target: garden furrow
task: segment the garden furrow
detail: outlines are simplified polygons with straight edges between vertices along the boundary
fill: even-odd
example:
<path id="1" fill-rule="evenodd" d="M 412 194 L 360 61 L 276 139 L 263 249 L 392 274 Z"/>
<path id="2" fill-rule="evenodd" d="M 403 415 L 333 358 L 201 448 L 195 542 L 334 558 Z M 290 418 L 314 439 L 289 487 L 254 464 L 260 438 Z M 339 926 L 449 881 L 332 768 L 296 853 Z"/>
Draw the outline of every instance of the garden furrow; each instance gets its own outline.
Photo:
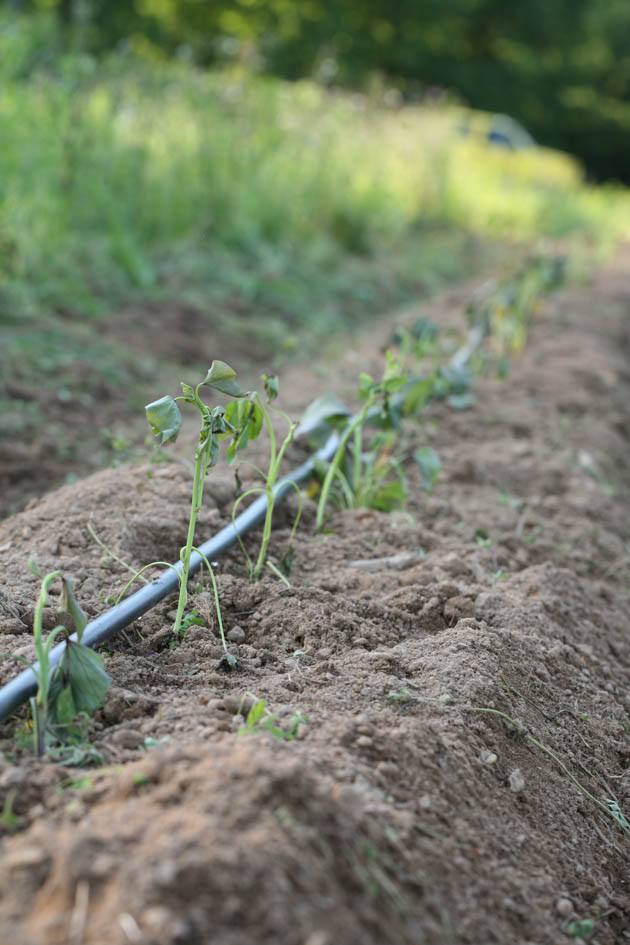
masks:
<path id="1" fill-rule="evenodd" d="M 270 578 L 251 584 L 237 548 L 222 560 L 219 571 L 224 623 L 243 670 L 225 674 L 209 589 L 202 583 L 192 599 L 206 626 L 192 626 L 180 646 L 170 647 L 171 601 L 153 610 L 111 646 L 105 660 L 114 684 L 95 722 L 95 744 L 107 759 L 106 767 L 73 771 L 20 754 L 12 762 L 14 724 L 3 726 L 0 790 L 18 824 L 5 817 L 0 880 L 0 939 L 26 945 L 62 945 L 280 942 L 292 945 L 535 943 L 549 945 L 591 936 L 600 945 L 619 943 L 630 926 L 629 843 L 622 815 L 630 816 L 630 471 L 630 280 L 623 255 L 591 281 L 547 300 L 523 354 L 514 361 L 507 379 L 477 379 L 475 404 L 459 412 L 434 403 L 409 446 L 430 444 L 441 457 L 443 476 L 430 494 L 415 479 L 407 509 L 390 514 L 364 509 L 335 512 L 325 532 L 314 531 L 315 506 L 307 502 L 289 588 Z M 100 612 L 125 573 L 95 542 L 87 524 L 114 553 L 135 567 L 151 559 L 175 560 L 186 534 L 191 472 L 175 463 L 108 470 L 49 495 L 0 525 L 2 682 L 31 654 L 29 632 L 37 582 L 23 567 L 29 556 L 74 576 L 79 597 L 90 616 Z M 231 474 L 209 479 L 199 530 L 206 537 L 227 521 L 234 491 Z M 247 728 L 245 717 L 254 699 L 263 699 L 291 740 Z M 287 547 L 291 508 L 277 511 L 276 550 Z M 296 379 L 286 397 L 295 404 L 311 381 Z M 442 318 L 439 302 L 426 313 Z"/>

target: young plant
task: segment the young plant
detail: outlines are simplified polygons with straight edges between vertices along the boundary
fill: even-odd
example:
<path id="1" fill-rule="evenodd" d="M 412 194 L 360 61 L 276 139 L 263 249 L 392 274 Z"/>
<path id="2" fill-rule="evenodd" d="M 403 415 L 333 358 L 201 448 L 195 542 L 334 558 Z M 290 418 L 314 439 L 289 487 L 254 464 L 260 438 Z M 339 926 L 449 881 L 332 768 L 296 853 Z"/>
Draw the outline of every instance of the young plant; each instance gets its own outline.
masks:
<path id="1" fill-rule="evenodd" d="M 40 590 L 34 613 L 33 632 L 37 662 L 35 670 L 38 685 L 36 695 L 31 700 L 34 751 L 41 757 L 46 754 L 49 740 L 60 743 L 71 741 L 84 740 L 81 728 L 76 726 L 78 716 L 89 717 L 102 705 L 111 681 L 104 668 L 101 656 L 83 644 L 82 639 L 87 619 L 75 596 L 71 580 L 57 570 L 42 577 Z M 43 613 L 48 601 L 51 587 L 58 578 L 62 582 L 61 609 L 72 621 L 78 639 L 72 641 L 64 624 L 57 626 L 45 636 L 43 630 Z M 56 667 L 51 666 L 50 656 L 54 644 L 62 634 L 66 634 L 66 645 L 62 658 Z"/>
<path id="2" fill-rule="evenodd" d="M 239 728 L 239 735 L 248 735 L 265 732 L 282 741 L 292 741 L 297 737 L 300 726 L 308 720 L 299 712 L 295 712 L 288 721 L 288 728 L 283 728 L 278 724 L 276 714 L 269 712 L 265 699 L 257 699 L 250 709 L 244 724 Z"/>
<path id="3" fill-rule="evenodd" d="M 201 399 L 201 389 L 206 387 L 232 398 L 245 398 L 246 394 L 240 388 L 236 380 L 236 371 L 224 362 L 214 360 L 205 378 L 194 387 L 181 383 L 182 394 L 176 397 L 166 396 L 146 406 L 146 415 L 151 431 L 161 446 L 175 442 L 181 428 L 182 418 L 177 402 L 181 401 L 195 407 L 200 417 L 200 431 L 194 457 L 194 470 L 190 512 L 186 543 L 180 552 L 181 570 L 179 577 L 179 596 L 173 632 L 177 637 L 181 636 L 188 596 L 188 583 L 191 556 L 194 549 L 194 539 L 198 515 L 202 505 L 205 481 L 209 471 L 217 462 L 221 440 L 233 436 L 233 444 L 245 435 L 242 429 L 233 425 L 227 418 L 227 409 L 220 405 L 210 407 Z M 210 563 L 204 558 L 212 579 L 219 624 L 225 649 L 225 645 L 216 582 Z M 236 418 L 236 411 L 231 411 L 232 419 Z"/>
<path id="4" fill-rule="evenodd" d="M 362 505 L 390 510 L 405 501 L 405 484 L 400 467 L 392 452 L 393 438 L 382 433 L 373 438 L 369 449 L 365 450 L 365 428 L 370 421 L 386 433 L 394 430 L 400 417 L 392 410 L 391 397 L 405 385 L 406 379 L 396 358 L 388 351 L 383 376 L 380 382 L 376 382 L 369 374 L 361 373 L 359 395 L 363 401 L 362 407 L 355 416 L 348 419 L 346 410 L 335 398 L 327 397 L 317 399 L 306 411 L 301 424 L 306 430 L 316 422 L 340 429 L 340 442 L 324 477 L 317 510 L 316 524 L 318 529 L 322 528 L 335 484 L 340 487 L 346 503 L 353 506 Z"/>
<path id="5" fill-rule="evenodd" d="M 272 531 L 275 500 L 275 488 L 279 478 L 281 465 L 287 449 L 292 442 L 297 425 L 286 414 L 271 406 L 279 391 L 278 378 L 274 375 L 263 374 L 262 379 L 266 396 L 266 403 L 256 391 L 249 393 L 245 399 L 231 402 L 226 411 L 226 419 L 238 432 L 234 437 L 227 451 L 228 460 L 233 461 L 239 452 L 251 441 L 256 439 L 264 428 L 267 434 L 269 445 L 269 456 L 266 473 L 255 467 L 264 481 L 264 486 L 250 488 L 237 498 L 232 511 L 233 521 L 241 503 L 253 495 L 265 495 L 267 503 L 261 542 L 255 561 L 250 560 L 241 541 L 241 546 L 247 558 L 249 572 L 252 580 L 259 580 L 265 565 L 286 583 L 286 578 L 268 558 L 268 554 Z M 285 421 L 287 429 L 284 438 L 279 442 L 273 423 L 272 411 L 276 413 Z M 301 514 L 301 493 L 296 484 L 295 489 L 298 499 L 298 508 L 291 534 L 293 539 Z"/>

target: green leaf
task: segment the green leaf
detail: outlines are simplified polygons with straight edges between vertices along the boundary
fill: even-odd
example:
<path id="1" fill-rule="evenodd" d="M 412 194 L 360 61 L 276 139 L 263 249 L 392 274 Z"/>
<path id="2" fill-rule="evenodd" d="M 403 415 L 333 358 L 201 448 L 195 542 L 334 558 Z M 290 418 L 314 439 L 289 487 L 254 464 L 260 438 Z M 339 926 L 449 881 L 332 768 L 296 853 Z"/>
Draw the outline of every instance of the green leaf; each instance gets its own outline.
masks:
<path id="1" fill-rule="evenodd" d="M 36 561 L 34 558 L 29 558 L 27 564 L 28 568 L 33 575 L 41 579 L 44 576 Z"/>
<path id="2" fill-rule="evenodd" d="M 372 393 L 376 385 L 374 380 L 371 375 L 370 375 L 365 372 L 360 372 L 359 379 L 359 396 L 363 399 L 367 399 Z"/>
<path id="3" fill-rule="evenodd" d="M 277 398 L 279 391 L 279 382 L 277 376 L 274 374 L 265 374 L 262 375 L 265 392 L 269 402 L 273 401 Z"/>
<path id="4" fill-rule="evenodd" d="M 76 633 L 80 644 L 84 629 L 88 622 L 88 618 L 79 603 L 75 595 L 71 579 L 62 576 L 62 592 L 60 604 L 60 610 L 69 615 L 72 619 Z"/>
<path id="5" fill-rule="evenodd" d="M 214 360 L 202 384 L 210 387 L 230 396 L 239 397 L 245 396 L 236 379 L 236 371 L 226 363 L 218 360 Z"/>
<path id="6" fill-rule="evenodd" d="M 583 919 L 570 922 L 567 928 L 568 934 L 573 938 L 587 940 L 594 934 L 595 928 L 595 921 L 592 919 Z"/>
<path id="7" fill-rule="evenodd" d="M 403 413 L 407 416 L 412 415 L 422 410 L 431 398 L 433 394 L 435 383 L 435 379 L 433 375 L 432 375 L 408 382 L 405 386 L 402 392 L 403 402 Z"/>
<path id="8" fill-rule="evenodd" d="M 406 497 L 406 490 L 402 480 L 396 480 L 378 487 L 371 498 L 370 507 L 385 512 L 390 512 L 405 505 Z"/>
<path id="9" fill-rule="evenodd" d="M 234 430 L 233 440 L 227 450 L 227 457 L 229 461 L 233 461 L 238 451 L 244 449 L 251 440 L 255 440 L 261 432 L 263 424 L 263 412 L 259 403 L 253 398 L 234 400 L 228 404 L 225 413 L 226 420 Z"/>
<path id="10" fill-rule="evenodd" d="M 105 670 L 102 658 L 97 652 L 79 643 L 68 641 L 60 665 L 60 672 L 66 687 L 70 690 L 77 714 L 83 712 L 90 716 L 103 704 L 107 692 L 111 684 L 111 679 Z"/>
<path id="11" fill-rule="evenodd" d="M 432 448 L 427 446 L 418 448 L 414 453 L 414 457 L 420 468 L 421 474 L 421 487 L 427 491 L 431 491 L 438 479 L 442 469 L 442 465 L 439 456 Z"/>
<path id="12" fill-rule="evenodd" d="M 264 717 L 266 710 L 266 702 L 262 699 L 258 699 L 252 706 L 247 716 L 246 723 L 247 729 L 254 729 Z"/>
<path id="13" fill-rule="evenodd" d="M 345 420 L 352 413 L 335 394 L 328 393 L 319 397 L 306 408 L 296 430 L 296 436 L 303 436 L 314 432 L 319 428 L 325 425 L 333 426 Z"/>
<path id="14" fill-rule="evenodd" d="M 472 375 L 470 371 L 467 367 L 453 367 L 447 366 L 440 369 L 439 376 L 437 380 L 437 393 L 441 396 L 446 396 L 450 394 L 464 394 L 470 389 L 472 382 Z"/>
<path id="15" fill-rule="evenodd" d="M 476 403 L 476 397 L 471 393 L 464 393 L 462 394 L 453 394 L 447 398 L 447 404 L 454 409 L 459 410 L 463 410 L 468 409 Z"/>
<path id="16" fill-rule="evenodd" d="M 152 432 L 161 445 L 176 441 L 182 422 L 180 410 L 175 400 L 170 396 L 165 396 L 145 407 L 146 417 Z"/>
<path id="17" fill-rule="evenodd" d="M 74 721 L 78 713 L 74 700 L 71 685 L 63 687 L 55 699 L 54 714 L 56 724 L 67 726 Z"/>
<path id="18" fill-rule="evenodd" d="M 386 360 L 381 386 L 382 390 L 388 393 L 392 393 L 399 389 L 405 384 L 407 379 L 403 371 L 402 366 L 399 361 L 391 351 L 387 351 L 385 356 Z"/>

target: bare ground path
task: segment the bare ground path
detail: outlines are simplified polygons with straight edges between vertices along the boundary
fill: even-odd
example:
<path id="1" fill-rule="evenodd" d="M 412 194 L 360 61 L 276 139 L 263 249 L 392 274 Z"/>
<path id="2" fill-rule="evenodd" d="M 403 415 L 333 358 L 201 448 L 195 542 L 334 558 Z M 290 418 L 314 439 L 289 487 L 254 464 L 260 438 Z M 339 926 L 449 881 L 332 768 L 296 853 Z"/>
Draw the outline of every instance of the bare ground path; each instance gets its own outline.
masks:
<path id="1" fill-rule="evenodd" d="M 95 741 L 109 761 L 103 770 L 75 772 L 12 753 L 12 726 L 3 727 L 0 800 L 11 790 L 24 829 L 3 839 L 0 863 L 0 941 L 26 945 L 189 945 L 356 945 L 488 945 L 556 945 L 582 935 L 598 945 L 630 941 L 629 839 L 607 809 L 630 812 L 630 276 L 627 255 L 600 272 L 592 283 L 552 297 L 507 381 L 478 380 L 476 406 L 458 414 L 436 404 L 426 425 L 411 435 L 440 452 L 444 477 L 430 496 L 415 487 L 408 511 L 387 516 L 370 511 L 336 513 L 328 533 L 315 535 L 308 508 L 289 589 L 271 580 L 252 587 L 236 551 L 221 563 L 221 588 L 227 626 L 234 630 L 243 672 L 229 676 L 216 669 L 220 653 L 206 589 L 194 599 L 209 627 L 194 627 L 176 650 L 167 646 L 170 602 L 148 615 L 112 646 L 106 661 L 115 686 L 96 724 Z M 104 566 L 85 524 L 134 565 L 178 554 L 186 524 L 190 480 L 183 465 L 108 470 L 55 492 L 0 525 L 2 678 L 19 668 L 14 656 L 27 654 L 35 581 L 25 574 L 25 560 L 35 552 L 42 568 L 57 566 L 74 575 L 87 610 L 96 614 L 124 572 Z M 290 743 L 267 734 L 239 736 L 239 711 L 248 692 L 265 699 L 285 726 L 297 713 L 306 718 Z M 216 477 L 202 521 L 203 535 L 226 521 L 233 493 L 230 477 Z M 299 406 L 322 387 L 304 372 L 284 385 L 291 405 Z M 363 369 L 384 338 L 371 337 L 344 356 Z M 423 308 L 441 319 L 455 315 L 456 297 Z M 281 516 L 276 548 L 286 545 L 289 518 Z M 398 565 L 357 566 L 356 561 L 393 558 Z"/>

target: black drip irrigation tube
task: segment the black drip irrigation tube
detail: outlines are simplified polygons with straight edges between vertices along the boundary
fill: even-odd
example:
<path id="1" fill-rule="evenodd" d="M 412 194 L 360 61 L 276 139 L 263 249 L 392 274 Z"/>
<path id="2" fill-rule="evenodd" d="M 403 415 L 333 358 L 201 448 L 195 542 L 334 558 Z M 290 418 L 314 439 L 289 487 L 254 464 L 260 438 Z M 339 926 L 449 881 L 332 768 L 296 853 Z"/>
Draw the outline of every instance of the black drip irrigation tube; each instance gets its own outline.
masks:
<path id="1" fill-rule="evenodd" d="M 87 624 L 83 633 L 82 643 L 95 649 L 144 614 L 178 588 L 182 565 L 180 561 L 164 571 L 155 579 Z M 234 520 L 223 528 L 213 537 L 199 547 L 201 554 L 193 551 L 190 562 L 190 576 L 197 572 L 203 563 L 202 555 L 212 562 L 227 550 L 248 531 L 264 520 L 267 508 L 267 497 L 262 495 Z M 311 478 L 318 464 L 331 461 L 341 441 L 340 435 L 334 432 L 322 447 L 300 466 L 281 479 L 274 488 L 274 503 L 280 503 L 293 488 Z M 0 689 L 0 723 L 37 692 L 37 664 L 33 664 Z M 450 359 L 449 366 L 454 369 L 464 368 L 487 334 L 482 326 L 476 325 L 469 332 L 466 342 Z M 65 640 L 53 648 L 50 655 L 51 668 L 59 664 L 66 646 Z M 76 633 L 69 638 L 76 641 Z"/>
<path id="2" fill-rule="evenodd" d="M 182 564 L 180 560 L 174 566 L 163 571 L 160 576 L 90 622 L 85 627 L 82 640 L 83 644 L 93 648 L 102 644 L 140 617 L 178 588 Z M 201 554 L 193 551 L 190 562 L 190 576 L 197 572 L 203 563 L 202 555 L 212 561 L 229 549 L 238 539 L 264 519 L 267 508 L 267 498 L 263 494 L 233 521 L 220 530 L 217 534 L 199 547 Z M 333 457 L 341 439 L 336 433 L 331 435 L 325 445 L 300 466 L 280 480 L 274 488 L 274 502 L 281 502 L 293 488 L 294 484 L 301 484 L 312 476 L 318 463 L 327 462 Z M 36 663 L 0 688 L 0 721 L 4 720 L 17 708 L 35 694 L 37 689 Z M 57 666 L 67 645 L 64 641 L 53 648 L 50 655 L 51 667 Z M 69 638 L 76 641 L 76 633 Z"/>

